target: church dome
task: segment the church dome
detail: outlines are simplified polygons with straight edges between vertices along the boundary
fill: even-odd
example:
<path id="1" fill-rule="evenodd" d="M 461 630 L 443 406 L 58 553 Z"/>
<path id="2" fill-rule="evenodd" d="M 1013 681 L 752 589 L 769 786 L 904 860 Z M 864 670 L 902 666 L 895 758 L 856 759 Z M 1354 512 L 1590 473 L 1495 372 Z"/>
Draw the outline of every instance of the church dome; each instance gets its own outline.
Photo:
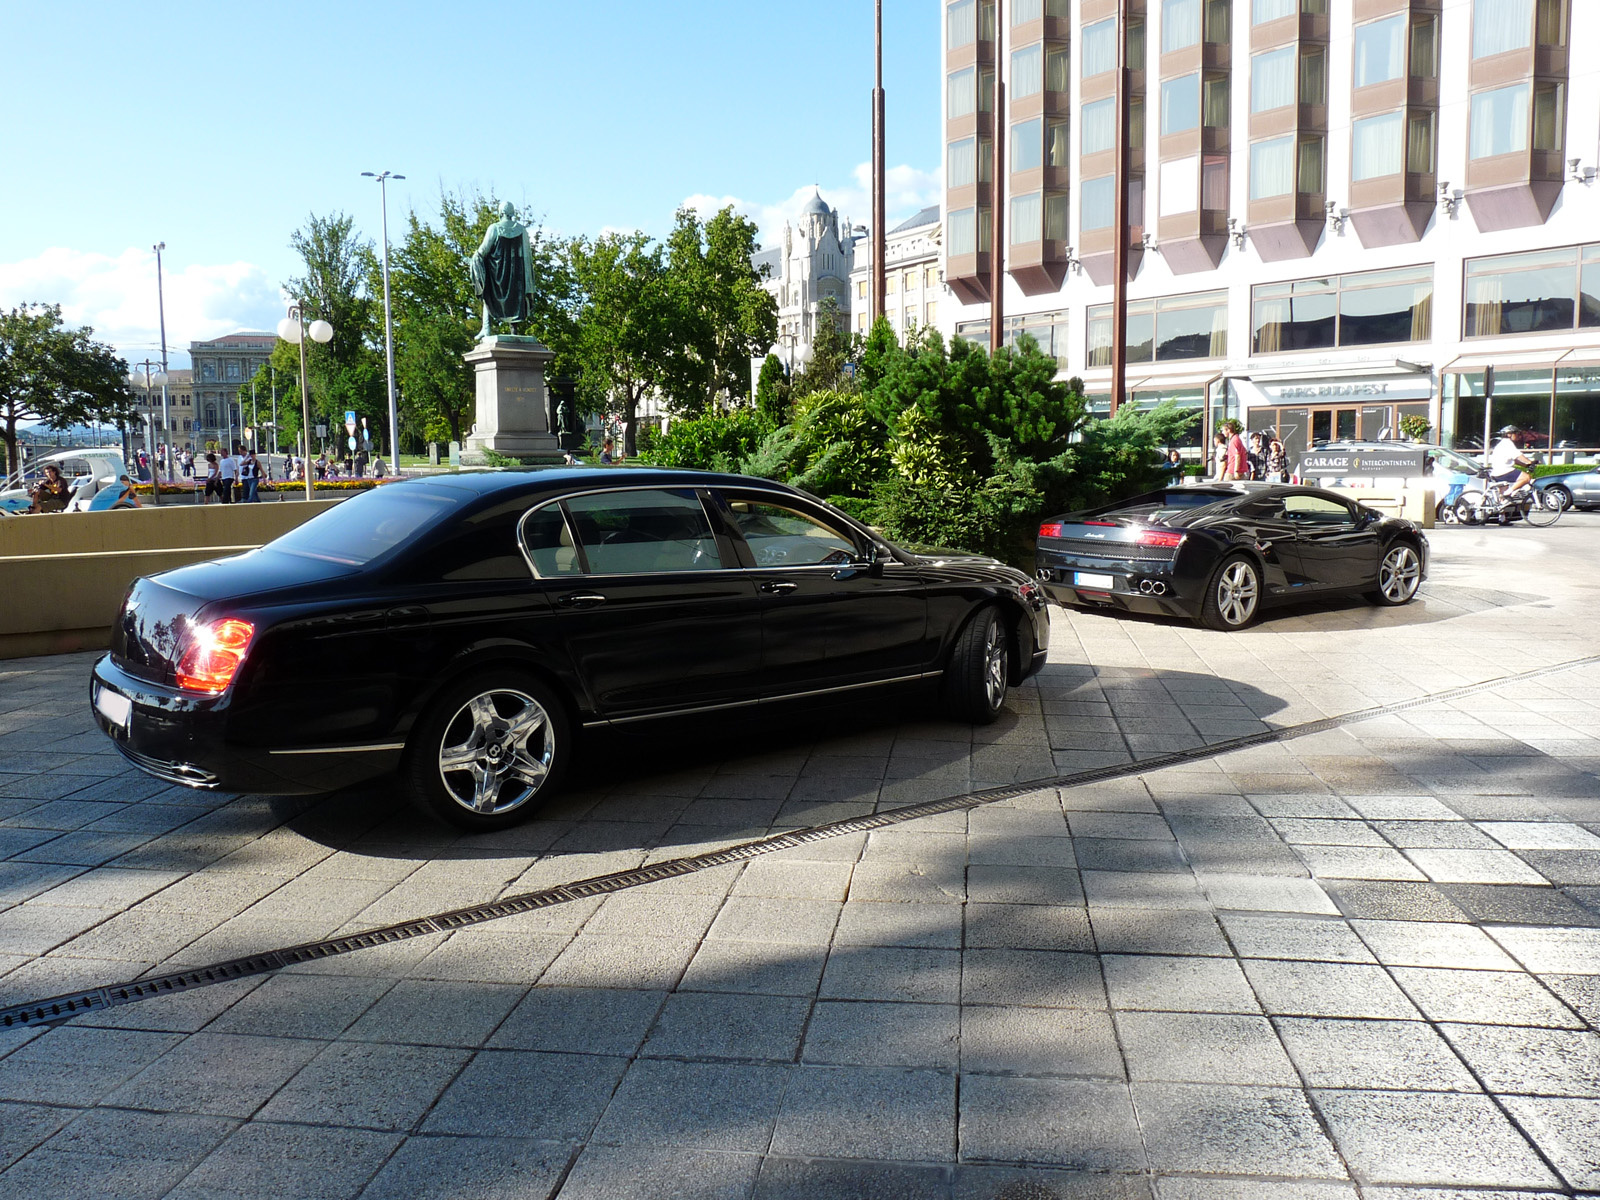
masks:
<path id="1" fill-rule="evenodd" d="M 821 197 L 819 191 L 815 190 L 813 196 L 806 204 L 802 210 L 802 216 L 817 215 L 825 217 L 831 215 L 832 211 L 828 204 Z"/>

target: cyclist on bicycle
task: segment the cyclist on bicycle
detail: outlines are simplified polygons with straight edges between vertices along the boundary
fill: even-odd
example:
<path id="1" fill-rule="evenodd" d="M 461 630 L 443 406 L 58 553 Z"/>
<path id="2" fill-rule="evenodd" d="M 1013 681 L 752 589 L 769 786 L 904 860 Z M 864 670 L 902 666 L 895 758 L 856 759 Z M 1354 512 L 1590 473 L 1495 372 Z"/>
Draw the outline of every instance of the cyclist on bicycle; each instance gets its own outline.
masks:
<path id="1" fill-rule="evenodd" d="M 1506 495 L 1511 495 L 1532 483 L 1532 476 L 1525 468 L 1534 465 L 1532 459 L 1523 454 L 1520 442 L 1526 431 L 1516 425 L 1509 425 L 1499 430 L 1500 440 L 1494 447 L 1490 459 L 1490 479 L 1507 485 Z"/>

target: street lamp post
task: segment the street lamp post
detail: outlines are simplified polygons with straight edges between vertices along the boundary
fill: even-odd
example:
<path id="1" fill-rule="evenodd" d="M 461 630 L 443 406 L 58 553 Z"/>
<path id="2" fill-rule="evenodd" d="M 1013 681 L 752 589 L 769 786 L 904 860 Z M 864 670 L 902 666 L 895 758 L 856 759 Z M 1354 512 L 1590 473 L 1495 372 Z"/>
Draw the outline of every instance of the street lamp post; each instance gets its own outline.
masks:
<path id="1" fill-rule="evenodd" d="M 158 283 L 158 310 L 161 344 L 162 428 L 162 453 L 168 482 L 173 481 L 172 443 L 169 401 L 167 386 L 168 361 L 164 317 L 164 292 L 161 254 L 165 249 L 165 241 L 154 244 L 153 249 L 156 256 Z M 159 485 L 153 489 L 155 495 L 159 498 Z"/>
<path id="2" fill-rule="evenodd" d="M 313 340 L 324 344 L 332 340 L 334 329 L 327 321 L 319 319 L 312 321 L 309 327 L 305 324 L 301 304 L 296 303 L 289 306 L 286 318 L 279 322 L 277 330 L 279 338 L 298 346 L 299 353 L 302 406 L 302 433 L 306 450 L 305 493 L 308 501 L 314 498 L 314 486 L 309 464 L 310 432 L 311 426 L 305 340 L 308 333 Z"/>
<path id="3" fill-rule="evenodd" d="M 386 170 L 380 173 L 362 172 L 362 176 L 375 178 L 379 182 L 381 195 L 383 248 L 382 271 L 384 294 L 385 342 L 391 462 L 395 467 L 395 473 L 399 476 L 397 403 L 393 347 L 392 314 L 390 298 L 389 265 L 389 247 L 387 227 L 386 183 L 389 178 L 400 180 L 406 177 Z"/>
<path id="4" fill-rule="evenodd" d="M 129 375 L 129 382 L 136 387 L 142 387 L 145 398 L 145 414 L 144 429 L 150 461 L 153 503 L 161 505 L 161 466 L 154 435 L 154 415 L 150 412 L 151 404 L 150 394 L 155 386 L 161 386 L 163 397 L 163 421 L 165 425 L 167 375 L 164 368 L 152 373 L 151 368 L 161 365 L 148 359 L 133 366 L 143 368 L 144 378 L 141 386 L 137 371 Z"/>

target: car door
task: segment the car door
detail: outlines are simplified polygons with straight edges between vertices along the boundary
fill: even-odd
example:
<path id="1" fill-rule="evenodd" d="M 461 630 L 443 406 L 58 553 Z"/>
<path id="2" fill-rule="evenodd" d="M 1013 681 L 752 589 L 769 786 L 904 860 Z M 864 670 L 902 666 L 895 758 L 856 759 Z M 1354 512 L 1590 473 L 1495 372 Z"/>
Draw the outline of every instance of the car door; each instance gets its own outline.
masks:
<path id="1" fill-rule="evenodd" d="M 612 719 L 739 703 L 757 696 L 761 663 L 761 618 L 754 581 L 735 561 L 729 539 L 714 532 L 698 490 L 692 488 L 614 488 L 572 496 L 547 507 L 524 520 L 524 541 L 536 570 L 549 581 L 549 595 L 574 665 L 600 715 Z"/>
<path id="2" fill-rule="evenodd" d="M 1268 493 L 1242 504 L 1235 510 L 1234 517 L 1248 536 L 1253 538 L 1266 567 L 1265 587 L 1270 591 L 1281 592 L 1307 586 L 1299 552 L 1298 527 L 1289 520 L 1281 495 Z"/>
<path id="3" fill-rule="evenodd" d="M 1284 494 L 1285 515 L 1296 532 L 1296 552 L 1307 588 L 1352 588 L 1370 585 L 1376 578 L 1379 544 L 1378 525 L 1340 498 L 1329 494 L 1309 491 Z"/>
<path id="4" fill-rule="evenodd" d="M 723 514 L 735 536 L 735 546 L 760 597 L 762 616 L 762 667 L 766 694 L 782 695 L 915 675 L 925 667 L 927 602 L 917 568 L 894 559 L 824 509 L 789 495 L 731 488 L 719 490 Z"/>

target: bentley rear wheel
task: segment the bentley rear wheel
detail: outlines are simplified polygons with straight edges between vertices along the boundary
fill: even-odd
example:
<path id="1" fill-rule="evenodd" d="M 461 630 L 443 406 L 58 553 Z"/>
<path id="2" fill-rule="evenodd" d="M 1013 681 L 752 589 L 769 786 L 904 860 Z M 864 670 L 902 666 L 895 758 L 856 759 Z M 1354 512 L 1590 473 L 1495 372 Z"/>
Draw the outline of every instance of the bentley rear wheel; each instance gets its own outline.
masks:
<path id="1" fill-rule="evenodd" d="M 527 819 L 551 792 L 570 752 L 571 734 L 565 706 L 547 686 L 518 672 L 497 670 L 459 681 L 440 694 L 418 723 L 408 744 L 402 775 L 413 801 L 423 810 L 467 831 L 487 831 L 505 828 Z"/>

